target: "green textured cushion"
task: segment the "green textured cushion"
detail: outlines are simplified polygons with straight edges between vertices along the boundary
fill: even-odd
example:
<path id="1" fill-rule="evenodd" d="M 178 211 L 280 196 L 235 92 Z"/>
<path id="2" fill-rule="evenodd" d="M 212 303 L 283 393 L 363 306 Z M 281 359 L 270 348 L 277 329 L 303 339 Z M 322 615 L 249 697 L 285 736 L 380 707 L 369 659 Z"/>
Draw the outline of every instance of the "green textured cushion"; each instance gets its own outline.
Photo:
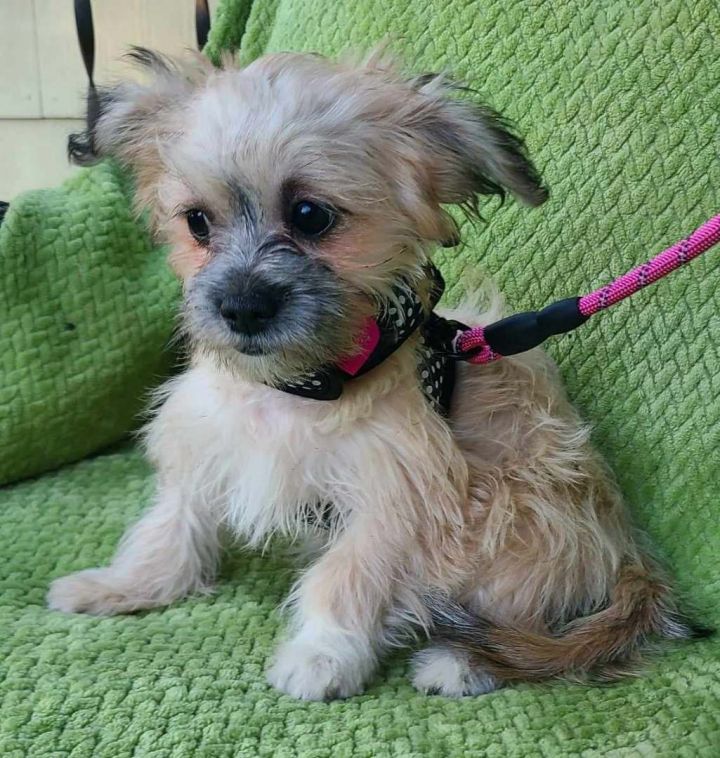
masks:
<path id="1" fill-rule="evenodd" d="M 567 685 L 521 686 L 458 702 L 415 694 L 407 681 L 405 655 L 393 659 L 363 696 L 331 704 L 297 702 L 266 687 L 262 673 L 282 628 L 274 608 L 290 587 L 289 568 L 275 557 L 241 553 L 225 568 L 216 597 L 191 600 L 138 616 L 103 620 L 49 613 L 42 600 L 51 578 L 108 560 L 124 528 L 146 505 L 152 488 L 149 470 L 135 451 L 103 456 L 0 494 L 3 524 L 0 552 L 0 754 L 14 756 L 303 756 L 309 758 L 408 756 L 715 756 L 720 755 L 720 641 L 685 644 L 655 660 L 644 679 L 599 689 Z M 720 210 L 720 78 L 714 34 L 720 25 L 719 9 L 713 0 L 562 2 L 400 0 L 380 2 L 341 0 L 226 0 L 216 21 L 210 52 L 241 42 L 245 61 L 267 49 L 313 49 L 333 53 L 352 45 L 363 48 L 388 35 L 418 70 L 450 68 L 519 124 L 554 194 L 540 210 L 487 207 L 488 227 L 464 229 L 466 248 L 441 253 L 454 298 L 481 268 L 497 278 L 513 307 L 534 307 L 593 286 L 656 252 Z M 664 282 L 552 345 L 573 397 L 596 428 L 596 441 L 615 467 L 631 507 L 669 561 L 704 622 L 720 624 L 720 528 L 717 522 L 720 434 L 720 251 L 714 251 Z"/>
<path id="2" fill-rule="evenodd" d="M 80 458 L 119 439 L 137 423 L 137 414 L 146 406 L 146 390 L 167 372 L 170 353 L 165 347 L 171 332 L 178 288 L 160 250 L 152 246 L 146 230 L 135 221 L 131 208 L 132 187 L 119 171 L 110 163 L 84 170 L 57 189 L 29 192 L 13 199 L 0 230 L 0 484 Z"/>
<path id="3" fill-rule="evenodd" d="M 119 452 L 87 461 L 32 482 L 17 485 L 2 498 L 3 528 L 0 532 L 0 738 L 2 758 L 44 756 L 82 758 L 220 758 L 238 756 L 245 758 L 386 758 L 485 756 L 512 758 L 613 755 L 717 758 L 720 741 L 720 639 L 690 644 L 662 657 L 643 679 L 608 687 L 586 687 L 561 684 L 511 687 L 486 696 L 455 701 L 416 693 L 408 680 L 406 655 L 396 656 L 379 673 L 365 694 L 344 702 L 312 703 L 296 701 L 266 686 L 263 671 L 282 633 L 276 606 L 288 592 L 292 573 L 287 563 L 271 555 L 239 552 L 225 565 L 215 597 L 183 601 L 170 608 L 134 616 L 102 619 L 48 612 L 43 605 L 47 585 L 55 576 L 107 561 L 128 521 L 138 516 L 153 491 L 151 472 L 138 452 Z"/>

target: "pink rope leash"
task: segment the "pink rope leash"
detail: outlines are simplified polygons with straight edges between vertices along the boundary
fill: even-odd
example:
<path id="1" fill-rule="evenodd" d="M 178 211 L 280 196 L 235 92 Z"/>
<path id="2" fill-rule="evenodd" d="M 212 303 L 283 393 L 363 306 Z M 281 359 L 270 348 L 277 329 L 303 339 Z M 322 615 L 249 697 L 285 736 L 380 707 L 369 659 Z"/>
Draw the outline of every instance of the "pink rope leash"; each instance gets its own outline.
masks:
<path id="1" fill-rule="evenodd" d="M 473 364 L 489 363 L 502 357 L 526 351 L 540 344 L 551 335 L 570 331 L 586 321 L 590 316 L 628 297 L 687 263 L 720 242 L 720 214 L 706 222 L 687 238 L 668 248 L 652 259 L 621 276 L 610 283 L 579 298 L 568 298 L 552 304 L 539 312 L 520 313 L 484 327 L 476 327 L 461 331 L 455 339 L 455 357 Z"/>
<path id="2" fill-rule="evenodd" d="M 720 215 L 710 219 L 696 230 L 686 239 L 679 242 L 668 248 L 650 260 L 616 279 L 611 283 L 580 298 L 579 309 L 583 315 L 590 316 L 628 297 L 646 286 L 655 282 L 705 252 L 720 241 Z"/>

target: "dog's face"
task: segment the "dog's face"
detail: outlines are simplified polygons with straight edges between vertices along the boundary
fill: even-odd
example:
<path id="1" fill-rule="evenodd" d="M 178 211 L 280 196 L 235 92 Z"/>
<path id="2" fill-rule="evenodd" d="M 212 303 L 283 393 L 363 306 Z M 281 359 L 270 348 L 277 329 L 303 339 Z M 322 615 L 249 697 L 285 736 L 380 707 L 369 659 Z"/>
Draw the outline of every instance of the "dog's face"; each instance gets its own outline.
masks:
<path id="1" fill-rule="evenodd" d="M 235 368 L 256 379 L 278 380 L 331 363 L 351 352 L 360 327 L 400 278 L 419 279 L 431 246 L 455 237 L 455 226 L 442 205 L 458 203 L 474 209 L 479 195 L 510 191 L 532 206 L 543 202 L 547 194 L 521 143 L 491 111 L 451 97 L 450 87 L 439 77 L 406 78 L 378 59 L 359 65 L 336 63 L 315 55 L 286 54 L 264 57 L 245 68 L 214 69 L 207 63 L 172 64 L 141 49 L 133 55 L 151 69 L 152 80 L 146 85 L 123 85 L 100 93 L 100 118 L 88 128 L 87 142 L 74 141 L 74 158 L 83 163 L 110 154 L 135 170 L 140 204 L 151 208 L 155 224 L 172 243 L 171 263 L 185 283 L 185 328 L 196 348 L 215 352 Z"/>

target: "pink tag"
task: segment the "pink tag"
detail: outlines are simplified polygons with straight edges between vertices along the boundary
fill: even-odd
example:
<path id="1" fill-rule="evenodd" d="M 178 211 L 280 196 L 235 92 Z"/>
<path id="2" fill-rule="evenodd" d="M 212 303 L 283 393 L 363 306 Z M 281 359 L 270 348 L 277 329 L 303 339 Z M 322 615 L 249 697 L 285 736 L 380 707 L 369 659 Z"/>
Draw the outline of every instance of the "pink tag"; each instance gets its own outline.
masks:
<path id="1" fill-rule="evenodd" d="M 361 334 L 357 342 L 357 348 L 358 352 L 338 362 L 338 368 L 354 377 L 360 370 L 378 345 L 380 338 L 380 331 L 376 321 L 372 317 L 368 317 L 366 321 Z"/>

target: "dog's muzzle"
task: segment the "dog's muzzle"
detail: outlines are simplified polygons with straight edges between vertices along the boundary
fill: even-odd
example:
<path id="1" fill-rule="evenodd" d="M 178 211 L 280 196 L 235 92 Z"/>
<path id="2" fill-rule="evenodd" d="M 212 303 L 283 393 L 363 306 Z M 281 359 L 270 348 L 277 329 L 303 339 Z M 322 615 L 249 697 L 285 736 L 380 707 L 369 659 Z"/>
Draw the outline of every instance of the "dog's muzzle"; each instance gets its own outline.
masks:
<path id="1" fill-rule="evenodd" d="M 219 305 L 220 313 L 233 332 L 247 336 L 256 336 L 266 330 L 281 313 L 284 304 L 287 300 L 289 291 L 287 286 L 260 281 L 256 281 L 251 284 L 247 282 L 236 287 L 230 292 L 224 295 Z"/>

